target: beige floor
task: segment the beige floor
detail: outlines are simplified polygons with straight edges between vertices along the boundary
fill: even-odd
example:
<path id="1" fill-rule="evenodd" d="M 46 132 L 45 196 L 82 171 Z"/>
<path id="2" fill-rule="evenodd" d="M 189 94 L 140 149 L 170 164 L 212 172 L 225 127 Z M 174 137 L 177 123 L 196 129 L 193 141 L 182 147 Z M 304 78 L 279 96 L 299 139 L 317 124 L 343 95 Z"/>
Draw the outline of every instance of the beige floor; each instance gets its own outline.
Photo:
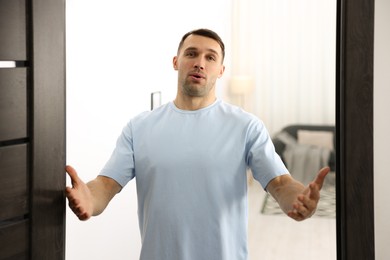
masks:
<path id="1" fill-rule="evenodd" d="M 260 211 L 265 193 L 258 182 L 249 180 L 248 197 L 249 208 L 248 213 L 249 220 L 248 227 L 249 251 L 249 259 L 252 260 L 299 260 L 304 259 L 327 260 L 336 260 L 336 220 L 331 218 L 322 218 L 313 216 L 312 218 L 302 222 L 297 222 L 285 216 L 276 216 L 262 215 Z"/>

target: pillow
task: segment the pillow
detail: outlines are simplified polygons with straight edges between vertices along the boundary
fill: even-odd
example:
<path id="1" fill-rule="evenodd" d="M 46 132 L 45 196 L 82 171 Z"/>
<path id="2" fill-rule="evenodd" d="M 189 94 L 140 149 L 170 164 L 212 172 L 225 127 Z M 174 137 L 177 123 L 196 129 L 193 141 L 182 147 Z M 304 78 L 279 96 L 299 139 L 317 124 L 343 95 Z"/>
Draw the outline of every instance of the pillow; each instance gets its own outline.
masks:
<path id="1" fill-rule="evenodd" d="M 333 134 L 333 132 L 329 131 L 320 131 L 302 130 L 298 130 L 297 133 L 297 140 L 298 144 L 303 144 L 326 148 L 332 150 L 334 149 Z"/>

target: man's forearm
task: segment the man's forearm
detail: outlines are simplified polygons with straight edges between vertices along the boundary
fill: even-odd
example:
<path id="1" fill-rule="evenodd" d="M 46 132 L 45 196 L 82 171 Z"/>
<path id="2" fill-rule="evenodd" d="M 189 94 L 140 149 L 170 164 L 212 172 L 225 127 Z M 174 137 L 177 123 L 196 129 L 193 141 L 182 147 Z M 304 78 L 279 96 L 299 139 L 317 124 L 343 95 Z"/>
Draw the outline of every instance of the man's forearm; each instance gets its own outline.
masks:
<path id="1" fill-rule="evenodd" d="M 115 194 L 119 192 L 121 187 L 117 183 L 111 179 L 102 176 L 98 176 L 97 178 L 87 183 L 87 185 L 90 190 L 92 197 L 92 207 L 93 211 L 91 215 L 96 216 L 102 213 L 108 204 L 115 195 Z"/>

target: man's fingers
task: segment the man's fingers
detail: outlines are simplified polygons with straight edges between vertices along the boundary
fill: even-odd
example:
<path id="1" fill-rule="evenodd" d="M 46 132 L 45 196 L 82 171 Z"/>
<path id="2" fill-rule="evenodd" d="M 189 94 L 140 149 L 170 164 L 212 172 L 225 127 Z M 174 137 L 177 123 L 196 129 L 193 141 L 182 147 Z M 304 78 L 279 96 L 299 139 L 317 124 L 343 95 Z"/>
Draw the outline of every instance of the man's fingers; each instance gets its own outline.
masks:
<path id="1" fill-rule="evenodd" d="M 66 188 L 65 186 L 65 190 L 67 197 L 71 194 L 71 192 L 72 188 L 67 186 Z"/>
<path id="2" fill-rule="evenodd" d="M 320 190 L 322 186 L 323 185 L 319 186 L 319 184 L 315 183 L 310 183 L 309 186 L 310 191 L 308 199 L 313 200 L 317 202 L 320 198 Z"/>
<path id="3" fill-rule="evenodd" d="M 72 186 L 74 187 L 79 182 L 79 178 L 75 169 L 72 167 L 68 165 L 65 168 L 66 171 L 71 179 Z"/>
<path id="4" fill-rule="evenodd" d="M 317 184 L 319 189 L 321 189 L 323 185 L 325 178 L 329 172 L 330 170 L 330 168 L 329 167 L 325 167 L 321 169 L 318 173 L 314 181 L 315 184 Z"/>
<path id="5" fill-rule="evenodd" d="M 311 197 L 303 196 L 305 195 L 298 196 L 298 200 L 302 205 L 305 208 L 311 211 L 314 209 L 315 209 L 317 203 L 319 199 L 319 195 L 318 191 L 315 195 L 312 195 L 313 191 L 311 191 Z"/>
<path id="6" fill-rule="evenodd" d="M 307 218 L 304 216 L 295 209 L 290 211 L 287 214 L 289 217 L 297 221 L 301 221 Z"/>
<path id="7" fill-rule="evenodd" d="M 303 220 L 312 216 L 314 213 L 316 209 L 316 202 L 310 199 L 306 196 L 302 196 L 304 195 L 298 197 L 298 202 L 294 203 L 293 205 L 293 209 L 289 211 L 287 215 L 296 220 L 299 221 Z"/>

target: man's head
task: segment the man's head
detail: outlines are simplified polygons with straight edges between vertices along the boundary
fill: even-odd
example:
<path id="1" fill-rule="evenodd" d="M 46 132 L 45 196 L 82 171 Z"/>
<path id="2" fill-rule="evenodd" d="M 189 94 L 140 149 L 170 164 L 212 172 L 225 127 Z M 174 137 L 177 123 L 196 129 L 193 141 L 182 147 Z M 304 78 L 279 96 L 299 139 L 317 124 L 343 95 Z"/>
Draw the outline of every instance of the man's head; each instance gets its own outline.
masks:
<path id="1" fill-rule="evenodd" d="M 213 39 L 214 40 L 218 43 L 221 49 L 222 57 L 222 62 L 223 62 L 225 55 L 225 46 L 222 40 L 218 34 L 213 31 L 209 29 L 206 29 L 203 28 L 199 29 L 193 30 L 183 35 L 178 47 L 178 54 L 184 42 L 188 36 L 193 35 L 197 35 L 202 36 Z"/>
<path id="2" fill-rule="evenodd" d="M 178 71 L 178 96 L 184 98 L 201 98 L 205 104 L 215 100 L 215 88 L 216 80 L 222 76 L 225 68 L 223 64 L 224 56 L 225 54 L 224 45 L 220 37 L 214 32 L 208 29 L 198 29 L 188 32 L 183 36 L 178 48 L 177 55 L 174 57 L 173 62 L 174 69 Z"/>

